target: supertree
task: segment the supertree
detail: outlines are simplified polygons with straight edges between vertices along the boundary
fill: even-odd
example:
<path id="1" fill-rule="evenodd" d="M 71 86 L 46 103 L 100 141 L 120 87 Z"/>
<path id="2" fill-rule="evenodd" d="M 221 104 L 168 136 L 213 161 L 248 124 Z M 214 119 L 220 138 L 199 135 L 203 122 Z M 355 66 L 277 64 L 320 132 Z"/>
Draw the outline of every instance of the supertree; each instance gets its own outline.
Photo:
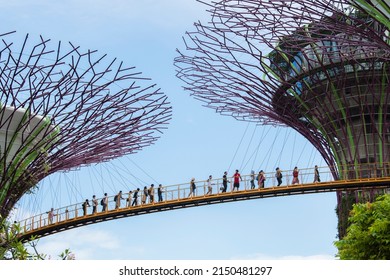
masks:
<path id="1" fill-rule="evenodd" d="M 377 166 L 379 172 L 386 171 L 390 157 L 390 106 L 389 64 L 390 54 L 388 21 L 385 25 L 386 12 L 378 19 L 361 7 L 364 1 L 338 1 L 322 0 L 276 1 L 226 0 L 208 4 L 212 20 L 208 24 L 195 23 L 195 31 L 185 33 L 186 52 L 180 51 L 175 63 L 178 77 L 186 83 L 185 89 L 208 106 L 225 115 L 231 115 L 237 119 L 291 127 L 301 134 L 316 147 L 331 169 L 335 179 L 344 179 L 350 176 L 368 177 L 381 174 L 371 174 L 372 166 Z M 345 199 L 359 197 L 355 194 L 349 195 L 338 192 L 339 237 L 344 236 L 346 215 L 350 206 L 343 206 Z"/>
<path id="2" fill-rule="evenodd" d="M 70 43 L 54 43 L 40 36 L 32 40 L 28 35 L 18 38 L 15 32 L 1 34 L 0 62 L 0 217 L 6 218 L 16 203 L 23 195 L 32 191 L 39 181 L 54 172 L 65 171 L 78 167 L 110 160 L 127 154 L 131 154 L 154 143 L 171 118 L 171 107 L 165 95 L 153 84 L 133 67 L 125 67 L 123 63 L 92 50 L 82 51 L 80 47 Z"/>

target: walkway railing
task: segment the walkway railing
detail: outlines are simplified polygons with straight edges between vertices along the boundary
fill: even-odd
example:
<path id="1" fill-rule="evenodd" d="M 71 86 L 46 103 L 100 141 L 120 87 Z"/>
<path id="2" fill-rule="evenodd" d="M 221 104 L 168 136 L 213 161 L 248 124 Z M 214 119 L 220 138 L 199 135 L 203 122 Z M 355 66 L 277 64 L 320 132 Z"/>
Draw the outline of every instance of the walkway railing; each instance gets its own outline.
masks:
<path id="1" fill-rule="evenodd" d="M 106 211 L 102 213 L 102 207 L 100 204 L 102 197 L 98 198 L 98 209 L 96 213 L 92 213 L 92 204 L 88 207 L 85 216 L 83 212 L 83 202 L 78 203 L 52 210 L 52 219 L 49 219 L 49 212 L 43 213 L 26 219 L 19 222 L 25 233 L 64 222 L 81 219 L 88 217 L 99 216 L 109 213 L 126 209 L 135 209 L 153 205 L 157 206 L 168 202 L 181 201 L 187 201 L 195 198 L 211 196 L 222 196 L 227 193 L 239 193 L 244 192 L 259 191 L 259 185 L 257 179 L 259 174 L 255 172 L 254 176 L 250 174 L 241 176 L 239 190 L 233 190 L 233 178 L 230 174 L 228 178 L 228 187 L 225 194 L 223 190 L 223 179 L 221 178 L 210 180 L 211 188 L 211 193 L 209 193 L 209 183 L 207 180 L 195 181 L 196 188 L 193 196 L 189 197 L 191 191 L 190 182 L 175 185 L 163 186 L 162 199 L 160 202 L 156 185 L 153 192 L 154 201 L 150 202 L 150 196 L 148 196 L 146 202 L 142 204 L 143 188 L 140 188 L 136 202 L 137 205 L 132 206 L 134 199 L 133 197 L 134 193 L 122 193 L 123 198 L 119 203 L 118 208 L 114 199 L 117 194 L 108 196 L 108 205 Z M 318 167 L 320 178 L 320 182 L 314 182 L 314 168 L 299 169 L 298 181 L 298 185 L 313 184 L 325 184 L 341 182 L 350 180 L 355 181 L 363 180 L 390 177 L 390 163 L 380 165 L 374 164 L 366 164 L 359 166 L 344 166 L 343 171 L 342 180 L 335 181 L 329 167 Z M 264 190 L 293 187 L 293 170 L 282 170 L 282 183 L 279 187 L 275 175 L 275 171 L 264 173 L 266 179 L 264 183 Z M 250 181 L 254 181 L 255 188 Z"/>

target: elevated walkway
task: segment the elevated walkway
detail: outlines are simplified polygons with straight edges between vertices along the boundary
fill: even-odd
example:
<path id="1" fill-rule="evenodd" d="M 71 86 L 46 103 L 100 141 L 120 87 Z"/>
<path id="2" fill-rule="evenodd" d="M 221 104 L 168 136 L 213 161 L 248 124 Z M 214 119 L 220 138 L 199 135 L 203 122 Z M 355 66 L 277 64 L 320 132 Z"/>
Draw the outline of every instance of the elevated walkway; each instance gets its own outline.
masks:
<path id="1" fill-rule="evenodd" d="M 327 181 L 313 182 L 314 174 L 314 169 L 299 170 L 299 184 L 292 184 L 292 171 L 283 171 L 283 183 L 278 187 L 275 177 L 275 173 L 265 173 L 266 181 L 264 188 L 258 187 L 256 177 L 254 181 L 255 187 L 251 184 L 252 175 L 243 175 L 239 190 L 233 190 L 232 177 L 228 178 L 229 182 L 227 191 L 223 192 L 222 179 L 216 179 L 208 181 L 195 181 L 196 189 L 194 195 L 190 197 L 190 183 L 167 186 L 163 186 L 162 201 L 158 201 L 157 187 L 154 188 L 154 201 L 150 202 L 149 197 L 145 203 L 141 203 L 142 191 L 140 189 L 137 205 L 131 206 L 134 201 L 133 194 L 123 194 L 123 198 L 117 208 L 113 196 L 108 197 L 109 204 L 106 211 L 101 211 L 100 200 L 97 213 L 91 213 L 92 206 L 84 216 L 81 202 L 54 210 L 53 221 L 49 221 L 48 212 L 20 221 L 20 225 L 23 229 L 20 239 L 27 240 L 33 236 L 39 238 L 74 228 L 96 223 L 133 216 L 177 209 L 221 203 L 282 196 L 342 191 L 349 192 L 358 190 L 363 193 L 374 189 L 387 191 L 390 186 L 389 164 L 382 168 L 373 165 L 372 169 L 365 166 L 364 170 L 355 170 L 350 179 L 332 180 L 330 171 L 328 167 L 319 168 L 321 177 Z M 356 178 L 360 174 L 364 174 L 365 178 Z M 211 186 L 211 193 L 207 194 Z"/>

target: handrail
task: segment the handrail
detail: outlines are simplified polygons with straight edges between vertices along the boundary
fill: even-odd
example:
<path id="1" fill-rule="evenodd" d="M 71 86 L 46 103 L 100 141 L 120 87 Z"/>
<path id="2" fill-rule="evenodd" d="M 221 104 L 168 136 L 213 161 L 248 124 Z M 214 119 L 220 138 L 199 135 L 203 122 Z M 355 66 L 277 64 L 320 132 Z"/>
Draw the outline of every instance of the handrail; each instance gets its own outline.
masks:
<path id="1" fill-rule="evenodd" d="M 49 219 L 48 212 L 39 214 L 20 221 L 19 222 L 25 233 L 55 224 L 73 220 L 87 216 L 97 215 L 90 212 L 83 216 L 82 202 L 59 208 L 54 210 L 54 216 L 52 222 Z M 341 169 L 346 173 L 341 176 L 344 180 L 360 180 L 359 179 L 390 177 L 390 163 L 385 163 L 380 165 L 374 164 L 348 165 Z M 163 191 L 163 200 L 158 202 L 157 188 L 154 188 L 154 200 L 151 204 L 157 204 L 169 201 L 176 201 L 192 199 L 188 197 L 190 193 L 190 182 L 172 185 L 164 186 Z M 210 180 L 212 190 L 211 194 L 207 194 L 208 190 L 208 184 L 207 180 L 195 181 L 196 188 L 194 197 L 198 197 L 223 194 L 222 182 L 222 178 Z M 141 203 L 142 189 L 140 189 L 136 206 L 131 206 L 134 198 L 128 194 L 123 194 L 124 198 L 124 203 L 120 203 L 120 207 L 116 210 L 114 198 L 116 194 L 108 197 L 108 204 L 106 212 L 115 211 L 123 209 L 129 209 L 133 207 L 142 207 L 147 204 L 150 205 L 150 201 L 144 204 Z M 299 169 L 299 185 L 313 183 L 314 177 L 314 168 Z M 330 167 L 327 166 L 318 168 L 322 184 L 338 181 L 333 179 Z M 275 172 L 264 172 L 266 179 L 264 188 L 277 188 L 277 181 L 275 177 Z M 279 187 L 287 187 L 292 186 L 293 175 L 292 174 L 293 170 L 282 170 L 283 178 L 282 177 L 283 184 Z M 239 191 L 246 191 L 251 190 L 251 174 L 241 175 L 242 179 L 240 186 Z M 228 177 L 229 182 L 227 192 L 233 192 L 233 177 Z M 98 213 L 102 213 L 100 203 L 102 197 L 98 198 Z M 254 179 L 255 189 L 259 189 L 256 178 L 258 174 L 257 172 Z"/>

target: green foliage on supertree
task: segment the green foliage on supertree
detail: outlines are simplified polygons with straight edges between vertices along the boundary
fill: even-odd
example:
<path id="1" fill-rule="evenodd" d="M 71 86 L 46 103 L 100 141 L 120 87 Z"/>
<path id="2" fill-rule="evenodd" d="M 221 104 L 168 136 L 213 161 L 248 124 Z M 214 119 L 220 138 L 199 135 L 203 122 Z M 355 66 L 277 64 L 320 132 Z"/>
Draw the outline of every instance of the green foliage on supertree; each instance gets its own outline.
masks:
<path id="1" fill-rule="evenodd" d="M 337 258 L 338 257 L 343 260 L 390 260 L 390 195 L 386 194 L 378 197 L 375 202 L 360 203 L 354 205 L 349 218 L 350 226 L 348 227 L 346 236 L 341 240 L 337 241 L 334 243 L 338 250 Z"/>

